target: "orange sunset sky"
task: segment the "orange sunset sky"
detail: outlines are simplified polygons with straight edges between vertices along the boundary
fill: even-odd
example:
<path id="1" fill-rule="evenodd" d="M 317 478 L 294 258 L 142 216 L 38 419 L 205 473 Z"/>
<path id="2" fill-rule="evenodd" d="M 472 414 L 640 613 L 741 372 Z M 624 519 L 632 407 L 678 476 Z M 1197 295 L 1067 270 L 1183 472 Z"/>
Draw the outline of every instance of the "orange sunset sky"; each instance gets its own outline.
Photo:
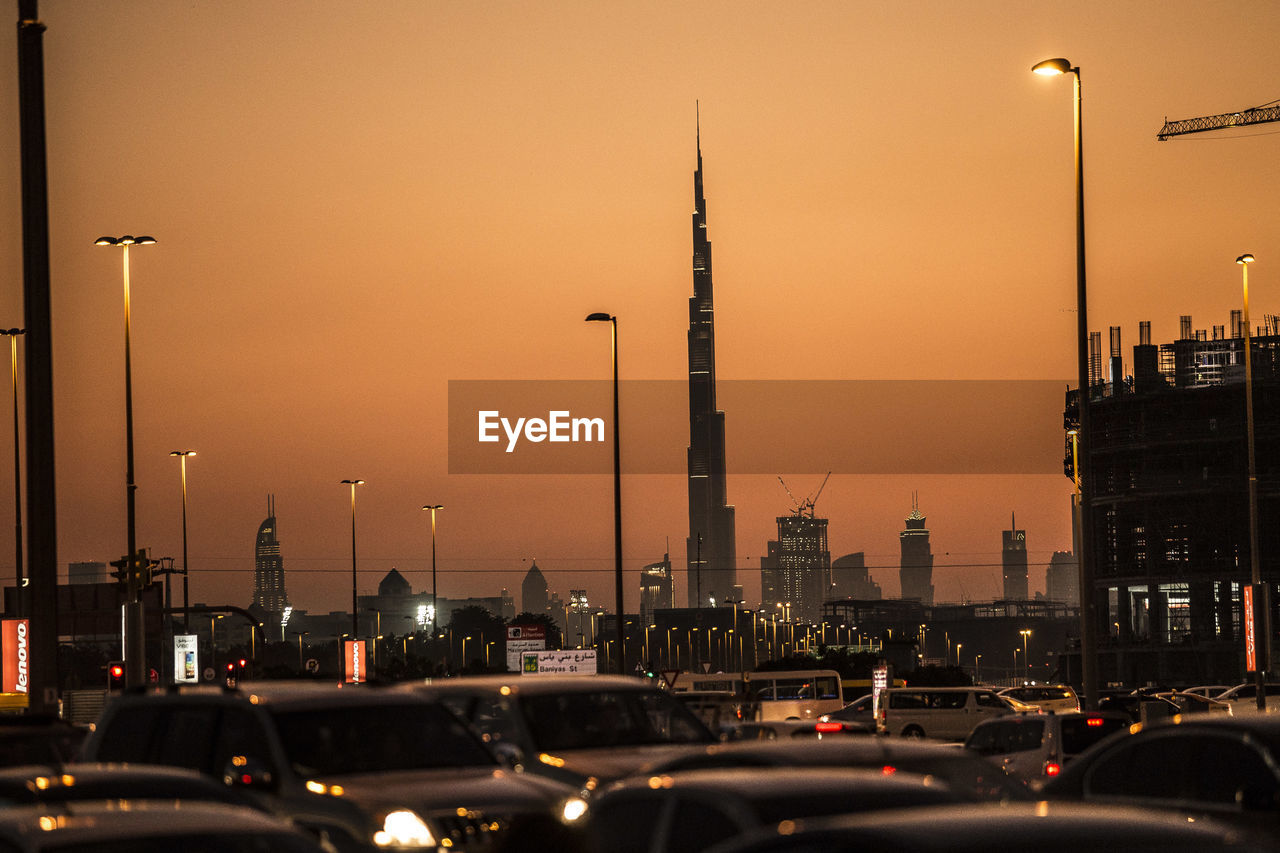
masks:
<path id="1" fill-rule="evenodd" d="M 290 600 L 313 613 L 350 606 L 350 502 L 341 478 L 365 478 L 357 500 L 361 594 L 396 566 L 418 592 L 430 589 L 430 527 L 420 505 L 439 502 L 440 595 L 513 593 L 535 557 L 555 592 L 585 586 L 596 602 L 613 601 L 610 475 L 474 475 L 448 472 L 449 380 L 609 378 L 608 328 L 582 321 L 593 310 L 619 316 L 621 378 L 681 380 L 686 371 L 696 101 L 699 107 L 715 285 L 718 377 L 723 380 L 1069 380 L 1076 372 L 1072 82 L 1030 74 L 1036 61 L 1063 55 L 1082 68 L 1090 327 L 1122 326 L 1128 370 L 1140 320 L 1151 320 L 1155 343 L 1174 339 L 1183 313 L 1200 329 L 1224 323 L 1241 298 L 1237 254 L 1254 252 L 1252 316 L 1280 311 L 1280 124 L 1156 142 L 1163 120 L 1231 112 L 1279 99 L 1280 4 L 1272 2 L 698 2 L 175 2 L 42 0 L 50 199 L 59 562 L 115 559 L 125 551 L 123 316 L 119 253 L 92 245 L 98 235 L 153 234 L 159 243 L 132 252 L 132 316 L 139 542 L 155 556 L 181 556 L 179 468 L 169 451 L 188 448 L 191 601 L 246 605 L 252 596 L 253 538 L 274 493 Z M 1034 593 L 1052 551 L 1070 548 L 1069 483 L 1061 474 L 836 474 L 820 496 L 834 557 L 861 549 L 886 595 L 897 595 L 898 532 L 916 491 L 932 533 L 938 601 L 998 596 L 1000 534 L 1013 511 L 1027 534 Z M 683 475 L 628 475 L 623 486 L 627 609 L 638 606 L 636 569 L 672 550 L 681 602 L 688 506 Z M 0 326 L 22 325 L 16 38 L 0 38 Z M 817 489 L 826 468 L 731 476 L 740 572 L 749 605 L 759 601 L 758 559 L 791 504 L 775 473 L 801 497 Z M 805 427 L 726 408 L 729 466 L 740 448 L 805 439 Z M 0 525 L 0 578 L 13 577 L 12 526 Z M 0 488 L 0 519 L 12 516 L 12 489 Z M 0 483 L 12 482 L 11 458 L 0 452 Z"/>

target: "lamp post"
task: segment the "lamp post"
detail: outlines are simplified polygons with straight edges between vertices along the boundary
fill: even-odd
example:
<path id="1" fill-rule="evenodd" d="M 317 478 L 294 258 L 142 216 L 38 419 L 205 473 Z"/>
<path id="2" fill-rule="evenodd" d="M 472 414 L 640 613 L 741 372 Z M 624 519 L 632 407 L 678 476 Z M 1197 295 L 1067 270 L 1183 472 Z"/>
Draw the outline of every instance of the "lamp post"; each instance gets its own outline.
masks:
<path id="1" fill-rule="evenodd" d="M 975 683 L 981 684 L 980 669 L 981 654 L 977 654 L 975 657 Z"/>
<path id="2" fill-rule="evenodd" d="M 438 612 L 436 570 L 436 513 L 445 507 L 441 504 L 421 506 L 423 511 L 431 511 L 431 553 L 432 601 L 432 654 L 435 655 L 435 629 L 438 618 Z"/>
<path id="3" fill-rule="evenodd" d="M 613 440 L 615 548 L 615 605 L 617 613 L 618 674 L 626 674 L 625 649 L 622 550 L 621 482 L 620 467 L 619 417 L 618 349 L 617 317 L 606 313 L 598 312 L 589 315 L 584 319 L 589 322 L 610 322 L 612 331 L 613 413 Z"/>
<path id="4" fill-rule="evenodd" d="M 303 648 L 303 638 L 309 635 L 309 632 L 303 631 L 298 633 L 299 665 L 299 673 L 303 672 L 305 668 Z"/>
<path id="5" fill-rule="evenodd" d="M 26 333 L 24 328 L 11 328 L 0 332 L 10 338 L 13 400 L 14 462 L 15 488 L 15 545 L 16 557 L 15 590 L 19 614 L 26 615 L 26 608 L 24 600 L 24 572 L 21 475 L 17 354 L 17 337 Z"/>
<path id="6" fill-rule="evenodd" d="M 1077 347 L 1079 432 L 1085 441 L 1084 465 L 1089 469 L 1091 431 L 1088 339 L 1083 170 L 1081 80 L 1080 68 L 1060 57 L 1043 61 L 1033 66 L 1032 71 L 1040 75 L 1053 76 L 1070 73 L 1074 75 L 1074 151 L 1076 186 L 1077 298 Z M 1080 541 L 1078 564 L 1080 593 L 1081 681 L 1085 696 L 1085 708 L 1097 708 L 1098 694 L 1096 655 L 1097 645 L 1093 585 L 1092 522 L 1090 514 L 1092 483 L 1087 469 L 1080 485 L 1078 505 L 1080 509 Z"/>
<path id="7" fill-rule="evenodd" d="M 1028 646 L 1029 637 L 1033 632 L 1029 629 L 1023 629 L 1018 632 L 1022 635 L 1024 650 L 1024 665 L 1026 668 L 1030 677 L 1031 667 L 1029 659 Z"/>
<path id="8" fill-rule="evenodd" d="M 358 639 L 358 618 L 357 581 L 356 534 L 356 487 L 365 483 L 363 479 L 344 479 L 339 482 L 350 486 L 351 506 L 351 545 L 352 567 L 352 626 L 351 637 L 353 641 Z"/>
<path id="9" fill-rule="evenodd" d="M 1243 312 L 1247 445 L 1249 525 L 1251 584 L 1254 588 L 1255 613 L 1260 609 L 1262 613 L 1262 620 L 1255 620 L 1255 637 L 1262 637 L 1256 645 L 1255 683 L 1256 687 L 1256 707 L 1260 712 L 1266 709 L 1265 675 L 1270 666 L 1270 604 L 1269 585 L 1265 588 L 1261 584 L 1258 525 L 1257 482 L 1256 468 L 1250 320 L 1249 316 L 1248 265 L 1256 260 L 1252 254 L 1244 253 L 1235 260 L 1242 268 L 1243 290 Z"/>
<path id="10" fill-rule="evenodd" d="M 133 420 L 131 365 L 131 312 L 129 247 L 133 245 L 150 245 L 156 242 L 153 237 L 124 235 L 120 237 L 103 236 L 97 239 L 95 245 L 120 247 L 122 251 L 125 334 L 125 384 L 127 549 L 126 556 L 128 600 L 125 606 L 124 631 L 124 643 L 126 663 L 126 686 L 133 687 L 145 684 L 147 676 L 145 663 L 144 614 L 141 604 L 141 567 L 136 564 L 136 513 L 135 500 Z"/>
<path id="11" fill-rule="evenodd" d="M 170 452 L 170 456 L 179 457 L 181 467 L 181 511 L 183 562 L 183 625 L 184 631 L 189 631 L 188 559 L 187 520 L 187 482 L 186 467 L 187 457 L 197 455 L 195 450 L 179 450 Z"/>

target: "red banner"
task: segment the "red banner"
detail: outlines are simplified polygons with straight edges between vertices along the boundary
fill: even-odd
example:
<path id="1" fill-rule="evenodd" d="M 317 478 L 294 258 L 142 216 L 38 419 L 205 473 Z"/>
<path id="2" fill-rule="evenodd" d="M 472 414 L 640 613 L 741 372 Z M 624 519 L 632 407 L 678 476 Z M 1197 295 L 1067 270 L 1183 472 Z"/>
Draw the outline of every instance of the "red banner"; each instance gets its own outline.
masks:
<path id="1" fill-rule="evenodd" d="M 29 621 L 24 619 L 3 620 L 2 638 L 3 656 L 3 692 L 27 694 L 29 690 Z"/>
<path id="2" fill-rule="evenodd" d="M 1244 585 L 1243 590 L 1243 605 L 1246 661 L 1246 672 L 1257 672 L 1256 642 L 1255 627 L 1253 589 L 1253 585 Z"/>
<path id="3" fill-rule="evenodd" d="M 359 683 L 367 681 L 368 677 L 367 646 L 367 641 L 360 641 L 347 640 L 344 645 L 344 680 L 348 683 Z"/>

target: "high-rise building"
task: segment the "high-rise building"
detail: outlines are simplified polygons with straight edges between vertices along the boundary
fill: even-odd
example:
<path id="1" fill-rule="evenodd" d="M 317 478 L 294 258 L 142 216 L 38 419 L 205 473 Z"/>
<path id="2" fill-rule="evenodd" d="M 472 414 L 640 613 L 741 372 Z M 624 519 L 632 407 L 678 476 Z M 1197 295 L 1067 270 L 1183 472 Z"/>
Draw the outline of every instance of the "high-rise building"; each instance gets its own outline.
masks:
<path id="1" fill-rule="evenodd" d="M 546 579 L 537 565 L 535 560 L 522 582 L 522 599 L 521 604 L 522 612 L 537 614 L 546 613 L 549 605 L 548 586 Z"/>
<path id="2" fill-rule="evenodd" d="M 1002 564 L 1003 572 L 1003 599 L 1011 601 L 1022 601 L 1028 599 L 1028 563 L 1026 545 L 1026 532 L 1016 528 L 1016 516 L 1011 514 L 1011 529 L 1003 532 Z"/>
<path id="3" fill-rule="evenodd" d="M 274 506 L 274 495 L 268 495 L 268 516 L 259 526 L 255 543 L 255 584 L 252 604 L 275 616 L 282 615 L 288 603 L 285 588 L 284 572 L 280 546 L 277 534 L 277 522 Z"/>
<path id="4" fill-rule="evenodd" d="M 768 612 L 780 605 L 788 611 L 792 619 L 815 622 L 821 618 L 823 600 L 829 597 L 831 563 L 827 537 L 828 519 L 813 517 L 811 507 L 808 514 L 801 512 L 776 518 L 778 529 L 778 540 L 768 542 L 766 555 L 761 560 L 762 592 L 762 608 Z"/>
<path id="5" fill-rule="evenodd" d="M 871 577 L 865 563 L 865 556 L 863 552 L 856 552 L 831 560 L 831 589 L 828 598 L 870 600 L 880 600 L 882 596 L 881 588 Z"/>
<path id="6" fill-rule="evenodd" d="M 692 217 L 694 294 L 689 301 L 688 359 L 689 363 L 690 441 L 687 453 L 688 478 L 689 534 L 687 541 L 687 597 L 689 607 L 705 606 L 713 596 L 721 601 L 728 600 L 737 585 L 736 569 L 735 508 L 727 504 L 724 413 L 716 409 L 714 326 L 711 244 L 707 238 L 707 230 L 699 126 L 697 140 L 697 166 L 694 176 L 694 210 Z"/>
<path id="7" fill-rule="evenodd" d="M 644 626 L 652 623 L 655 609 L 673 608 L 673 589 L 672 566 L 669 553 L 664 553 L 664 560 L 644 566 L 641 571 L 640 619 Z"/>
<path id="8" fill-rule="evenodd" d="M 1062 552 L 1053 552 L 1046 573 L 1046 600 L 1059 601 L 1073 605 L 1079 605 L 1079 571 L 1078 562 L 1072 551 Z"/>
<path id="9" fill-rule="evenodd" d="M 926 519 L 919 510 L 917 497 L 913 494 L 911 512 L 905 520 L 905 528 L 900 534 L 900 575 L 901 599 L 915 598 L 927 606 L 933 603 L 934 588 L 932 584 L 933 557 L 931 550 L 929 531 L 925 527 Z"/>

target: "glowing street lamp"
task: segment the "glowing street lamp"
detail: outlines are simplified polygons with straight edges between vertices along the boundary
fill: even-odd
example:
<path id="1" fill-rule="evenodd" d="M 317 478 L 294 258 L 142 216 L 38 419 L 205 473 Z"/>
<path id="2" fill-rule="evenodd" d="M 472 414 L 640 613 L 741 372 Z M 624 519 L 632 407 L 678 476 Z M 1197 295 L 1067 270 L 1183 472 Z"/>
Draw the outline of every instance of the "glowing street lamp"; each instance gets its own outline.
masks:
<path id="1" fill-rule="evenodd" d="M 103 236 L 97 239 L 94 245 L 120 247 L 122 251 L 125 334 L 125 381 L 127 546 L 126 559 L 128 591 L 124 622 L 126 669 L 126 687 L 142 686 L 146 681 L 144 623 L 144 614 L 141 603 L 141 577 L 136 564 L 136 510 L 135 501 L 133 417 L 131 366 L 131 312 L 129 247 L 133 245 L 150 245 L 156 242 L 153 237 L 124 235 L 120 237 Z"/>
<path id="2" fill-rule="evenodd" d="M 195 450 L 175 450 L 168 455 L 180 458 L 181 472 L 181 510 L 182 532 L 183 566 L 183 625 L 184 631 L 189 631 L 188 553 L 187 524 L 187 484 L 186 463 L 188 457 L 197 455 Z"/>
<path id="3" fill-rule="evenodd" d="M 438 613 L 436 575 L 436 513 L 445 507 L 441 504 L 425 505 L 420 508 L 424 511 L 431 511 L 431 536 L 432 598 L 431 610 L 432 614 L 432 653 L 434 656 L 435 648 L 434 638 L 435 630 L 435 623 Z"/>
<path id="4" fill-rule="evenodd" d="M 1053 58 L 1038 63 L 1031 69 L 1034 73 L 1045 76 L 1074 75 L 1074 150 L 1076 190 L 1077 306 L 1077 348 L 1079 432 L 1087 443 L 1091 437 L 1087 304 L 1083 170 L 1081 79 L 1080 68 L 1063 58 Z M 1081 678 L 1086 708 L 1097 708 L 1096 633 L 1093 584 L 1092 523 L 1089 510 L 1093 486 L 1087 474 L 1080 483 L 1078 504 L 1080 512 L 1080 546 L 1078 556 L 1081 633 Z M 1090 446 L 1085 444 L 1085 467 L 1089 465 Z"/>
<path id="5" fill-rule="evenodd" d="M 625 651 L 623 580 L 622 535 L 620 455 L 619 430 L 619 398 L 617 317 L 603 312 L 588 314 L 584 321 L 591 322 L 610 322 L 612 331 L 613 416 L 614 507 L 615 525 L 615 606 L 617 614 L 618 673 L 626 674 Z"/>
<path id="6" fill-rule="evenodd" d="M 358 639 L 358 618 L 357 581 L 356 536 L 356 487 L 365 483 L 363 479 L 343 479 L 340 484 L 350 485 L 351 505 L 351 543 L 352 565 L 352 627 L 351 636 L 352 640 Z"/>
<path id="7" fill-rule="evenodd" d="M 1028 629 L 1023 629 L 1018 632 L 1022 635 L 1024 650 L 1024 665 L 1027 669 L 1030 677 L 1031 666 L 1029 660 L 1028 647 L 1029 636 L 1032 634 L 1032 630 Z"/>

